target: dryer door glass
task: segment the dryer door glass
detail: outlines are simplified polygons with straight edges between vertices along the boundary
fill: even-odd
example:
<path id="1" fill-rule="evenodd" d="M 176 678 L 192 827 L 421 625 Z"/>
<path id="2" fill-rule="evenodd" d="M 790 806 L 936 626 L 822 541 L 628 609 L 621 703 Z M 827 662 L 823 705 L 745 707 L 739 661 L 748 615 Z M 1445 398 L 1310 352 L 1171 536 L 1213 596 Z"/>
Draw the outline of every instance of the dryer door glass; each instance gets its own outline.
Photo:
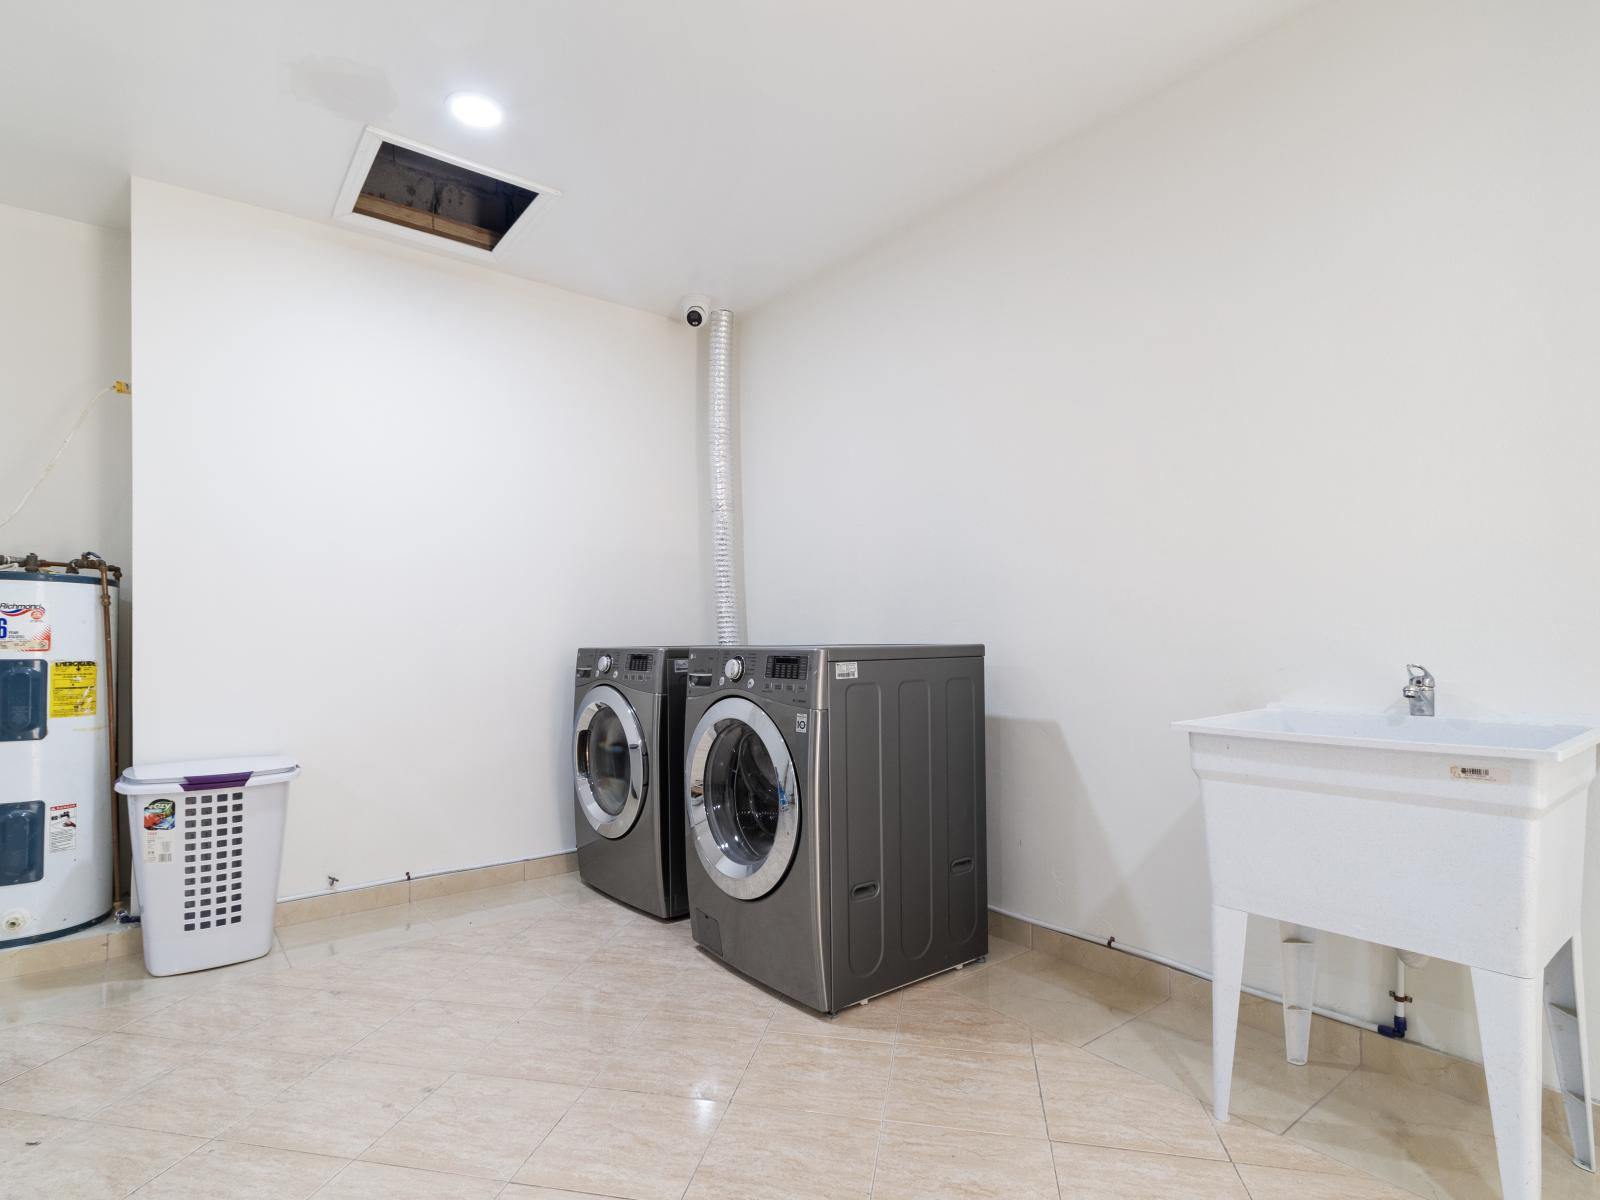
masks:
<path id="1" fill-rule="evenodd" d="M 593 687 L 584 697 L 575 722 L 573 752 L 576 798 L 580 813 L 596 831 L 606 838 L 620 838 L 632 828 L 642 808 L 648 785 L 648 750 L 636 712 L 623 695 L 608 684 Z"/>
<path id="2" fill-rule="evenodd" d="M 596 802 L 604 812 L 613 817 L 620 813 L 625 805 L 630 788 L 631 776 L 628 745 L 621 721 L 610 707 L 602 707 L 596 713 L 580 746 L 580 769 L 585 773 Z"/>
<path id="3" fill-rule="evenodd" d="M 800 796 L 793 760 L 776 725 L 764 710 L 743 697 L 729 697 L 715 703 L 702 717 L 690 739 L 688 791 L 689 820 L 697 855 L 712 881 L 725 893 L 740 899 L 755 899 L 770 892 L 781 881 L 797 849 L 800 814 Z"/>

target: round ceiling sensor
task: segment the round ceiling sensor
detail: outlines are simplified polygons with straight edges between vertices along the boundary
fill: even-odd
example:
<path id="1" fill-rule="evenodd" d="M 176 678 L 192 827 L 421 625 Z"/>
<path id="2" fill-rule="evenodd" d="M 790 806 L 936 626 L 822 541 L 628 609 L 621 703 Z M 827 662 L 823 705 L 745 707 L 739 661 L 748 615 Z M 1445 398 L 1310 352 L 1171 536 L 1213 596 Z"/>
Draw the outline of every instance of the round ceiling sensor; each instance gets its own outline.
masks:
<path id="1" fill-rule="evenodd" d="M 476 93 L 462 92 L 451 95 L 448 100 L 448 107 L 451 114 L 462 123 L 475 128 L 492 128 L 500 125 L 503 119 L 503 111 L 500 105 L 488 97 Z"/>

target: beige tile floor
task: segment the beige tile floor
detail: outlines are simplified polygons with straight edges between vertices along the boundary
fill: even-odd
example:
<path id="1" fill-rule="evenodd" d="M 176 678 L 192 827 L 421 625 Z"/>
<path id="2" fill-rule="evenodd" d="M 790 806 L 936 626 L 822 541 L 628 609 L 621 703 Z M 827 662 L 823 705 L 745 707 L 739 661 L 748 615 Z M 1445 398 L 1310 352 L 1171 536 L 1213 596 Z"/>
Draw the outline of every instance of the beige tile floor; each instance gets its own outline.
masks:
<path id="1" fill-rule="evenodd" d="M 1487 1112 L 1404 1077 L 1359 1067 L 1355 1038 L 1325 1037 L 1305 1070 L 1283 1064 L 1281 1038 L 1251 1027 L 1241 1031 L 1237 1120 L 1217 1126 L 1207 1114 L 1208 1021 L 1202 988 L 1171 995 L 1158 976 L 1115 978 L 994 938 L 990 960 L 824 1020 L 746 982 L 693 948 L 685 923 L 663 925 L 607 901 L 566 875 L 286 927 L 268 958 L 233 969 L 157 981 L 134 958 L 0 980 L 0 1200 L 307 1200 L 556 1200 L 1050 1198 L 1061 1200 L 1395 1200 L 1412 1195 L 1457 1200 L 1498 1195 Z M 1555 1131 L 1547 1139 L 1547 1197 L 1600 1197 L 1594 1178 L 1571 1168 Z"/>

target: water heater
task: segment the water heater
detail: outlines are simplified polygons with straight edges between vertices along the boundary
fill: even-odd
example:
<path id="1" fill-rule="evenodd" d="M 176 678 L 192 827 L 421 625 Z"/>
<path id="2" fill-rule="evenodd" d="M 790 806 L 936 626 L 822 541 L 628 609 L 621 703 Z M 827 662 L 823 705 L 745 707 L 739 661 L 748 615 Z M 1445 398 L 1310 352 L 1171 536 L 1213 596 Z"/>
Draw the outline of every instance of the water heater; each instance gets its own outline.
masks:
<path id="1" fill-rule="evenodd" d="M 101 571 L 57 570 L 33 560 L 0 560 L 0 946 L 14 946 L 65 935 L 102 920 L 112 908 L 113 823 L 109 729 L 113 698 L 107 689 L 106 629 L 115 630 L 116 579 L 107 580 L 109 606 L 103 604 Z M 96 565 L 80 560 L 75 567 Z"/>

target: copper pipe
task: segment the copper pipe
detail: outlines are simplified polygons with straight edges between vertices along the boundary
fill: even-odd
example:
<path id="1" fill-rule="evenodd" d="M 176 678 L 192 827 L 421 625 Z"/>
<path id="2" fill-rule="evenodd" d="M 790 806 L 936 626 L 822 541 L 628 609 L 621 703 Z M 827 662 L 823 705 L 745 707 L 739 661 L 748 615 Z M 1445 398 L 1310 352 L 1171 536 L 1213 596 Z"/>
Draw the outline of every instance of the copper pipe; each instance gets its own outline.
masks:
<path id="1" fill-rule="evenodd" d="M 120 870 L 120 818 L 118 799 L 115 787 L 119 774 L 118 730 L 112 622 L 112 613 L 106 565 L 102 559 L 100 566 L 100 586 L 103 620 L 104 649 L 106 662 L 104 692 L 107 704 L 111 808 L 113 911 L 122 903 L 122 890 Z"/>
<path id="2" fill-rule="evenodd" d="M 83 569 L 100 570 L 102 562 L 97 554 L 87 553 L 82 557 L 68 561 L 57 561 L 41 559 L 37 555 L 32 554 L 17 558 L 0 555 L 0 569 L 14 567 L 27 572 L 35 572 L 43 568 L 63 568 L 69 574 L 77 575 Z M 103 569 L 120 584 L 123 574 L 122 567 L 106 564 Z"/>

